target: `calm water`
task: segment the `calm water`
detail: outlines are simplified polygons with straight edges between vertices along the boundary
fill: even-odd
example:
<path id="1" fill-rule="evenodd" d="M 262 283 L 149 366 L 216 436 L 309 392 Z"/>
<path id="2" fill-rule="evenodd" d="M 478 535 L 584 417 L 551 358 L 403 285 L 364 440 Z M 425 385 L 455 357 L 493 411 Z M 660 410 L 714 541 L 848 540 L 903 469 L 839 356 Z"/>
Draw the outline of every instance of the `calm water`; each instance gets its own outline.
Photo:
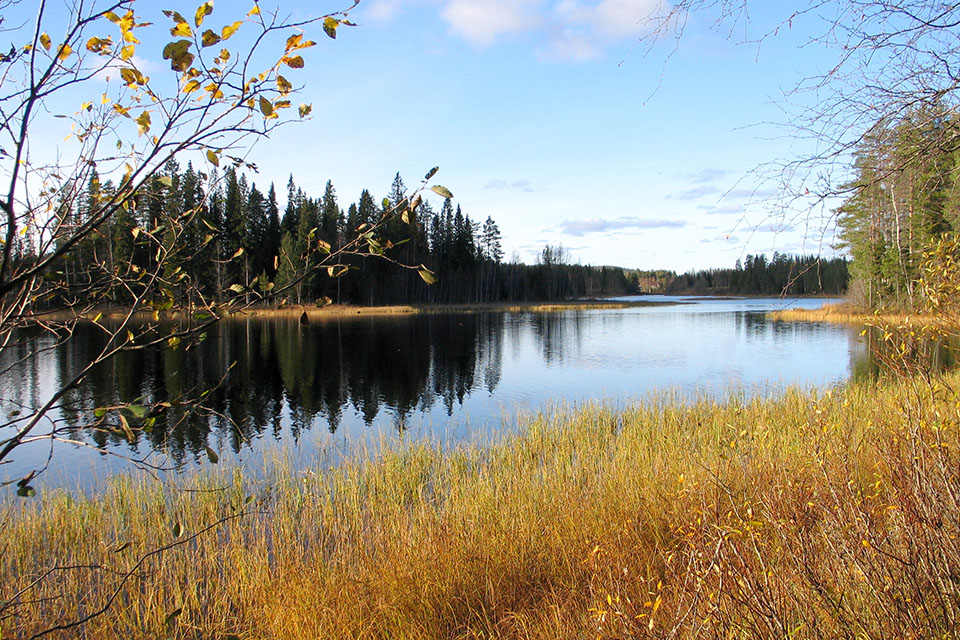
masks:
<path id="1" fill-rule="evenodd" d="M 769 393 L 791 384 L 822 387 L 845 381 L 866 353 L 855 330 L 833 324 L 771 323 L 763 314 L 772 309 L 822 306 L 823 300 L 713 300 L 650 296 L 643 299 L 687 304 L 626 309 L 527 313 L 484 313 L 342 318 L 301 326 L 294 320 L 245 320 L 222 323 L 194 350 L 125 353 L 90 376 L 68 396 L 59 416 L 77 426 L 90 409 L 125 403 L 171 403 L 148 433 L 141 433 L 133 444 L 117 436 L 82 428 L 74 438 L 133 458 L 146 457 L 156 464 L 189 466 L 206 460 L 208 446 L 224 460 L 240 460 L 257 468 L 266 452 L 282 451 L 307 461 L 322 451 L 341 451 L 382 437 L 429 438 L 451 443 L 515 425 L 514 416 L 554 405 L 602 398 L 620 403 L 643 397 L 653 389 L 674 389 L 688 397 L 738 390 L 748 394 Z M 23 337 L 22 354 L 34 354 L 0 380 L 5 414 L 20 406 L 36 406 L 101 345 L 99 333 L 88 327 L 66 346 L 50 351 L 48 336 Z M 71 444 L 56 446 L 50 469 L 39 484 L 87 484 L 129 464 Z M 52 450 L 48 442 L 21 449 L 13 463 L 0 467 L 0 478 L 18 478 L 46 460 Z M 211 389 L 201 407 L 181 404 L 205 389 Z"/>

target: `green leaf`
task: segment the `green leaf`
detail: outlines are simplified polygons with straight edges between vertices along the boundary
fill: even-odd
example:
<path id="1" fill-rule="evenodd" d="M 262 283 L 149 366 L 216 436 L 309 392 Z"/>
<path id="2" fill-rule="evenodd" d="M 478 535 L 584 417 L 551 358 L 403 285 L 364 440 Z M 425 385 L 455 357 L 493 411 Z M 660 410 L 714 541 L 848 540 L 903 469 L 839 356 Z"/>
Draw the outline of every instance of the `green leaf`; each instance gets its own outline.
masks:
<path id="1" fill-rule="evenodd" d="M 447 188 L 440 185 L 435 185 L 430 188 L 434 193 L 436 193 L 444 198 L 453 198 L 452 192 Z"/>
<path id="2" fill-rule="evenodd" d="M 229 287 L 229 290 L 239 294 L 240 293 L 244 293 L 245 289 L 244 285 L 240 284 L 234 284 Z"/>
<path id="3" fill-rule="evenodd" d="M 259 96 L 259 107 L 262 114 L 266 117 L 273 115 L 274 109 L 272 103 L 265 96 Z"/>
<path id="4" fill-rule="evenodd" d="M 173 188 L 173 180 L 171 176 L 164 175 L 157 178 L 158 182 L 159 182 L 168 188 Z M 139 232 L 139 229 L 134 229 L 133 232 Z M 134 233 L 135 238 L 138 233 Z"/>
<path id="5" fill-rule="evenodd" d="M 203 32 L 202 37 L 201 43 L 203 47 L 207 47 L 215 45 L 222 41 L 222 37 L 211 30 L 208 29 Z"/>
<path id="6" fill-rule="evenodd" d="M 169 628 L 175 625 L 178 617 L 182 614 L 183 610 L 182 608 L 177 608 L 167 615 L 165 621 L 165 625 Z M 179 521 L 177 524 L 179 525 Z M 176 536 L 179 537 L 179 535 Z"/>
<path id="7" fill-rule="evenodd" d="M 301 104 L 299 108 L 299 114 L 300 118 L 308 117 L 312 111 L 312 105 L 308 104 Z"/>
<path id="8" fill-rule="evenodd" d="M 17 488 L 17 496 L 27 498 L 33 497 L 37 494 L 34 488 L 28 485 L 23 485 Z"/>
<path id="9" fill-rule="evenodd" d="M 126 407 L 129 412 L 135 417 L 139 419 L 143 419 L 147 414 L 148 410 L 145 406 L 141 405 L 131 404 Z"/>
<path id="10" fill-rule="evenodd" d="M 163 60 L 171 60 L 171 69 L 182 73 L 189 69 L 194 59 L 193 55 L 189 53 L 189 49 L 192 43 L 188 40 L 179 40 L 168 43 L 163 50 Z"/>

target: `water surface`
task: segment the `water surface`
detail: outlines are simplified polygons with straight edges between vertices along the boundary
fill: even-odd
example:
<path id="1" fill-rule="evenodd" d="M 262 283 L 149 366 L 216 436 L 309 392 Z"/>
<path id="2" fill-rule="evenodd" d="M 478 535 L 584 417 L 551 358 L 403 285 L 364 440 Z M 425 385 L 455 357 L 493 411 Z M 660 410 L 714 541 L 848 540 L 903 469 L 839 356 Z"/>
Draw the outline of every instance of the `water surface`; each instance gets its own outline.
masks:
<path id="1" fill-rule="evenodd" d="M 854 329 L 826 323 L 777 323 L 765 318 L 766 311 L 794 307 L 819 308 L 824 300 L 730 299 L 648 296 L 644 300 L 678 303 L 664 306 L 548 312 L 432 314 L 333 318 L 303 326 L 290 319 L 233 320 L 219 324 L 196 349 L 123 353 L 70 392 L 57 416 L 79 428 L 75 440 L 171 467 L 206 462 L 208 447 L 221 458 L 262 467 L 264 454 L 279 449 L 307 461 L 319 451 L 341 451 L 382 438 L 426 438 L 452 443 L 515 425 L 514 416 L 553 406 L 602 399 L 620 404 L 641 398 L 653 390 L 673 390 L 688 398 L 704 394 L 721 395 L 733 390 L 749 395 L 773 393 L 788 385 L 822 388 L 845 381 L 866 352 Z M 48 335 L 23 336 L 20 348 L 26 360 L 0 379 L 5 412 L 38 405 L 98 349 L 103 339 L 94 327 L 85 327 L 66 345 L 50 351 Z M 45 483 L 83 485 L 128 465 L 122 460 L 69 444 L 55 446 Z M 171 405 L 155 415 L 155 425 L 132 439 L 87 428 L 92 409 L 130 403 L 150 407 L 162 401 Z M 13 463 L 0 467 L 0 478 L 18 478 L 51 456 L 50 443 L 39 443 L 19 451 Z M 206 391 L 202 405 L 186 403 Z"/>

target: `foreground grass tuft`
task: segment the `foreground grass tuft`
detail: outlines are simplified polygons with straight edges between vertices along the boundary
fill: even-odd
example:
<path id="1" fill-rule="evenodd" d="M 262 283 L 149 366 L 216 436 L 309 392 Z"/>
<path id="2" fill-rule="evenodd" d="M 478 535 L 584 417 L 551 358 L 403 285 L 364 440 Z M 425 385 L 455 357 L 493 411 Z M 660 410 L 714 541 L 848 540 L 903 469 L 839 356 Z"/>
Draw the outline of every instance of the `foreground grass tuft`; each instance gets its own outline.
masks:
<path id="1" fill-rule="evenodd" d="M 109 601 L 108 611 L 60 637 L 123 638 L 816 638 L 957 637 L 960 613 L 960 407 L 949 387 L 905 383 L 859 384 L 820 395 L 791 391 L 776 399 L 709 401 L 686 405 L 666 395 L 620 411 L 597 405 L 537 417 L 500 443 L 447 451 L 414 444 L 362 455 L 330 471 L 300 471 L 278 464 L 266 482 L 251 480 L 239 469 L 189 478 L 187 492 L 138 477 L 116 477 L 95 498 L 56 493 L 7 505 L 0 538 L 0 637 L 21 637 L 95 613 Z"/>

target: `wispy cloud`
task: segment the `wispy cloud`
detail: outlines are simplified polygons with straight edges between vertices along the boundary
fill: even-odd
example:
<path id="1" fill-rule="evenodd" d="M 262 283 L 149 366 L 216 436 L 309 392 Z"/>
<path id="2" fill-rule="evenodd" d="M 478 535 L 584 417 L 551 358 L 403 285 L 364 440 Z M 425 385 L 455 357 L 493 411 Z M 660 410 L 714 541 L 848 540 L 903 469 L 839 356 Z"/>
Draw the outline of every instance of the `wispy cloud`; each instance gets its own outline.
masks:
<path id="1" fill-rule="evenodd" d="M 722 205 L 698 205 L 696 209 L 701 210 L 710 215 L 719 214 L 744 214 L 745 208 L 743 204 L 730 202 Z"/>
<path id="2" fill-rule="evenodd" d="M 563 234 L 580 237 L 586 234 L 628 229 L 685 228 L 688 222 L 680 220 L 652 219 L 633 217 L 621 217 L 614 219 L 583 219 L 565 220 L 560 224 Z"/>
<path id="3" fill-rule="evenodd" d="M 712 185 L 703 185 L 701 186 L 679 191 L 666 196 L 667 199 L 686 201 L 694 200 L 720 193 L 720 189 Z"/>
<path id="4" fill-rule="evenodd" d="M 785 223 L 778 223 L 774 223 L 766 224 L 755 227 L 752 230 L 756 232 L 767 233 L 786 233 L 794 231 L 794 227 Z"/>
<path id="5" fill-rule="evenodd" d="M 722 234 L 709 238 L 704 238 L 700 240 L 700 243 L 707 244 L 719 244 L 734 245 L 740 243 L 740 238 L 731 234 Z"/>
<path id="6" fill-rule="evenodd" d="M 411 5 L 434 5 L 451 32 L 479 49 L 488 48 L 505 37 L 524 35 L 531 43 L 539 58 L 556 61 L 583 61 L 602 57 L 607 48 L 617 43 L 630 41 L 643 33 L 647 20 L 656 10 L 662 0 L 372 0 L 362 11 L 364 17 L 378 21 L 390 20 Z"/>
<path id="7" fill-rule="evenodd" d="M 704 184 L 718 181 L 730 175 L 731 171 L 717 168 L 708 168 L 692 173 L 681 174 L 676 177 L 686 180 L 695 184 Z"/>
<path id="8" fill-rule="evenodd" d="M 756 200 L 768 198 L 773 196 L 777 193 L 771 189 L 763 189 L 757 188 L 755 189 L 739 188 L 737 189 L 733 189 L 723 194 L 727 198 L 736 198 Z"/>
<path id="9" fill-rule="evenodd" d="M 530 181 L 526 179 L 521 179 L 510 182 L 500 179 L 489 181 L 484 187 L 485 190 L 515 190 L 530 193 L 535 191 Z"/>

